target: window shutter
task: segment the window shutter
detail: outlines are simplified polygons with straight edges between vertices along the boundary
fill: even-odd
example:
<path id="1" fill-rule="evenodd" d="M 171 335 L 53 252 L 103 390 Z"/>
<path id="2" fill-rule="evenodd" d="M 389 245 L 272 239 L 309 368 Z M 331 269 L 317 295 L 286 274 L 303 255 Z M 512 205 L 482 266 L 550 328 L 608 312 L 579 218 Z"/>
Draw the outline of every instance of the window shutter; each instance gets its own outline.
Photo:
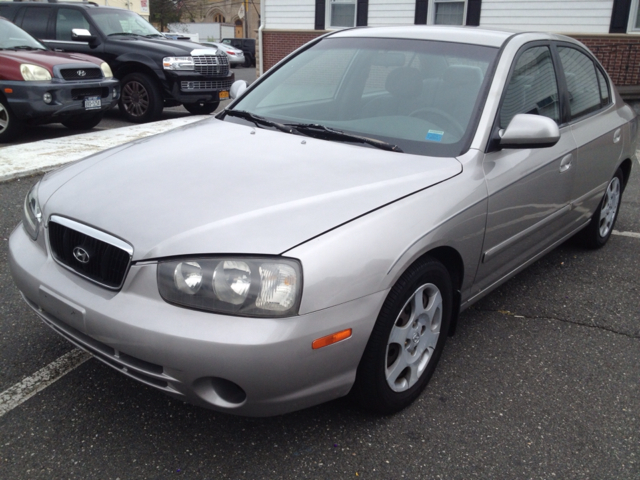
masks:
<path id="1" fill-rule="evenodd" d="M 610 28 L 609 33 L 626 33 L 630 14 L 631 0 L 614 0 L 612 10 Z"/>
<path id="2" fill-rule="evenodd" d="M 325 30 L 326 1 L 324 0 L 316 0 L 315 5 L 315 24 L 314 28 L 317 30 Z"/>
<path id="3" fill-rule="evenodd" d="M 481 4 L 481 0 L 468 0 L 467 9 L 467 14 L 466 25 L 475 26 L 480 26 Z"/>
<path id="4" fill-rule="evenodd" d="M 367 26 L 368 22 L 368 0 L 357 0 L 357 9 L 356 26 Z"/>
<path id="5" fill-rule="evenodd" d="M 426 25 L 427 21 L 428 5 L 428 0 L 416 0 L 415 13 L 415 18 L 414 22 L 417 26 L 419 24 Z"/>

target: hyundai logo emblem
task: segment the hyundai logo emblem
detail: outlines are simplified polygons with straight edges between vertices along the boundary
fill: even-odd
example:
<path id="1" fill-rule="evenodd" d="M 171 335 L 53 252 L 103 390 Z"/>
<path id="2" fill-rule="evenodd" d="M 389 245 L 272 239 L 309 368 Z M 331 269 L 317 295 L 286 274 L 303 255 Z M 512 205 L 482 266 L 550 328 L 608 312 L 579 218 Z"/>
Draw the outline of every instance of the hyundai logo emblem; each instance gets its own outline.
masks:
<path id="1" fill-rule="evenodd" d="M 86 71 L 82 70 L 78 70 L 77 73 L 78 76 L 82 77 L 86 76 Z"/>
<path id="2" fill-rule="evenodd" d="M 90 258 L 89 254 L 86 250 L 79 246 L 78 246 L 73 249 L 73 255 L 77 261 L 83 264 L 87 264 L 89 262 Z"/>

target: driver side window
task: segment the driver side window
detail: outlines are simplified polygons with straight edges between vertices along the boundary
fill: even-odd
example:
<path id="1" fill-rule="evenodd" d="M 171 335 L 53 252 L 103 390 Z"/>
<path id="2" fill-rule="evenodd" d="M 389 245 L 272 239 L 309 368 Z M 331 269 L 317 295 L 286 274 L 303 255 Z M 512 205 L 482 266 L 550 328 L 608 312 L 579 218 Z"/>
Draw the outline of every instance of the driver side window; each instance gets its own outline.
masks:
<path id="1" fill-rule="evenodd" d="M 72 39 L 72 29 L 84 29 L 89 30 L 92 34 L 96 34 L 92 30 L 89 23 L 79 10 L 60 8 L 57 13 L 56 18 L 56 40 L 71 41 Z"/>
<path id="2" fill-rule="evenodd" d="M 514 116 L 519 113 L 542 115 L 550 118 L 559 123 L 560 117 L 559 113 L 558 88 L 550 50 L 548 46 L 539 46 L 530 48 L 522 53 L 517 60 L 504 96 L 500 112 L 500 128 L 506 128 Z"/>

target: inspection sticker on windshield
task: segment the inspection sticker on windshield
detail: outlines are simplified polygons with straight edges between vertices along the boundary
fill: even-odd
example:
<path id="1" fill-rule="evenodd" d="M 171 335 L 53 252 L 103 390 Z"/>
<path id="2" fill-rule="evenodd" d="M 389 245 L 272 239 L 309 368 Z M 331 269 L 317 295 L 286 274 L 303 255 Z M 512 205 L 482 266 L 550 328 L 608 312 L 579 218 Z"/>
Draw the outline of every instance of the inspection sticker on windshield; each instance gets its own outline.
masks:
<path id="1" fill-rule="evenodd" d="M 443 131 L 429 130 L 427 136 L 426 135 L 426 140 L 437 142 L 441 142 L 444 133 Z"/>

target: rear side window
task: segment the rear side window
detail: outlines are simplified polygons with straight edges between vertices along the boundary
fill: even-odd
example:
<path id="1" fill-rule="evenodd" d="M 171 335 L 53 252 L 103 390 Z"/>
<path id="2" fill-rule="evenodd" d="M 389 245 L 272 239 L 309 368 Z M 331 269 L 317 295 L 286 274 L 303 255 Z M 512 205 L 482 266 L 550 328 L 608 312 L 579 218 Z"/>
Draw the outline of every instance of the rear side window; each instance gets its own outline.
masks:
<path id="1" fill-rule="evenodd" d="M 22 22 L 21 27 L 26 31 L 36 38 L 43 39 L 47 37 L 47 27 L 49 16 L 51 10 L 47 8 L 43 8 L 27 7 L 25 11 Z"/>
<path id="2" fill-rule="evenodd" d="M 544 46 L 530 48 L 522 53 L 517 60 L 504 97 L 500 112 L 500 127 L 505 129 L 516 114 L 534 114 L 548 117 L 559 123 L 559 115 L 558 90 L 555 72 L 549 47 Z"/>
<path id="3" fill-rule="evenodd" d="M 610 103 L 610 97 L 608 83 L 606 78 L 600 70 L 596 68 L 596 71 L 600 88 L 600 93 L 602 105 L 606 105 Z"/>
<path id="4" fill-rule="evenodd" d="M 587 55 L 576 49 L 568 47 L 559 47 L 558 51 L 566 79 L 570 102 L 571 119 L 574 119 L 597 110 L 601 107 L 601 92 L 596 72 L 596 68 L 593 62 Z"/>

